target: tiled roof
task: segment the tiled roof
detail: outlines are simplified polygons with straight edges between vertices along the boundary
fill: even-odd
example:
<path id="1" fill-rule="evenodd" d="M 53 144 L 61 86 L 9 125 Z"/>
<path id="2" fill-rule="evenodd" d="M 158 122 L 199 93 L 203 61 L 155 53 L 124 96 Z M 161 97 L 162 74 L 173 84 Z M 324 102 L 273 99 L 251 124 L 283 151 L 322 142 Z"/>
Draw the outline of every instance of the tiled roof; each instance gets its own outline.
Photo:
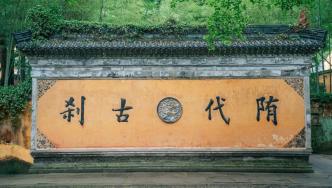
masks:
<path id="1" fill-rule="evenodd" d="M 327 33 L 325 31 L 317 29 L 309 29 L 298 31 L 294 31 L 294 29 L 288 26 L 249 26 L 244 33 L 245 39 L 236 41 L 229 45 L 225 45 L 216 41 L 215 50 L 209 50 L 209 46 L 203 38 L 203 34 L 192 33 L 188 33 L 184 35 L 169 35 L 154 33 L 148 33 L 136 38 L 126 38 L 122 36 L 117 37 L 117 35 L 111 39 L 99 38 L 89 35 L 78 34 L 63 36 L 65 35 L 57 36 L 45 41 L 26 41 L 20 42 L 17 46 L 23 53 L 33 56 L 117 56 L 204 56 L 233 55 L 250 54 L 248 55 L 279 54 L 313 54 L 323 47 L 325 42 Z"/>

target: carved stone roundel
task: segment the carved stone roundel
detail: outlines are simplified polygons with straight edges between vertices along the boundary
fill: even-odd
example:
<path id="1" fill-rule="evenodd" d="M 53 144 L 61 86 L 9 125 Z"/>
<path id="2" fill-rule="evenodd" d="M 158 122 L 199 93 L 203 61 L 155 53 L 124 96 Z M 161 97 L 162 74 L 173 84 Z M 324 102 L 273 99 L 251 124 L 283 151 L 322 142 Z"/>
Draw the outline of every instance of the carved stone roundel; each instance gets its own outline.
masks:
<path id="1" fill-rule="evenodd" d="M 182 106 L 180 102 L 176 99 L 171 97 L 168 97 L 161 100 L 158 105 L 157 110 L 158 115 L 161 120 L 167 123 L 174 123 L 180 119 L 182 115 Z"/>

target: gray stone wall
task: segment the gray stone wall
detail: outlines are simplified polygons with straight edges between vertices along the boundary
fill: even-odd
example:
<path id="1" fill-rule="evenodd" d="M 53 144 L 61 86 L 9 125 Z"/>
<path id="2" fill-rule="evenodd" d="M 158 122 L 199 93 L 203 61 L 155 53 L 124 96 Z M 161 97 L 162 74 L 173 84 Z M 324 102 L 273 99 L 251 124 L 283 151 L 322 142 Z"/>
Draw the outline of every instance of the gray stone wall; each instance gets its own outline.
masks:
<path id="1" fill-rule="evenodd" d="M 30 61 L 32 66 L 32 77 L 37 78 L 59 78 L 63 79 L 72 78 L 160 78 L 164 79 L 179 78 L 219 78 L 223 77 L 227 78 L 238 77 L 277 77 L 286 76 L 303 77 L 309 74 L 308 70 L 312 63 L 310 57 L 298 56 L 279 57 L 257 56 L 246 56 L 242 57 L 206 57 L 184 58 L 164 58 L 160 59 L 154 58 L 135 58 L 103 59 L 59 59 L 51 58 L 47 59 L 30 57 Z"/>

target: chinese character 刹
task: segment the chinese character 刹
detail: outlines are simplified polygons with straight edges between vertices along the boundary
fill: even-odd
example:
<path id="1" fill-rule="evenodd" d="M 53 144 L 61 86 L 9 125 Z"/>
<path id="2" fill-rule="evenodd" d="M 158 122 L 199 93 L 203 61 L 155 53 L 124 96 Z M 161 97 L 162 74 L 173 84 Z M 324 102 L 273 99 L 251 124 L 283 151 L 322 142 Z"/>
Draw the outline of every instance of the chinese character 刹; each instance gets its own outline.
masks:
<path id="1" fill-rule="evenodd" d="M 75 106 L 75 99 L 72 97 L 71 97 L 67 100 L 65 100 L 65 108 L 67 108 L 68 109 L 60 113 L 62 115 L 63 119 L 65 119 L 69 122 L 71 122 L 71 120 L 75 115 L 75 111 L 77 115 L 80 115 L 80 119 L 79 121 L 80 125 L 84 126 L 84 120 L 85 102 L 86 98 L 83 96 L 81 96 L 81 103 L 80 108 Z"/>

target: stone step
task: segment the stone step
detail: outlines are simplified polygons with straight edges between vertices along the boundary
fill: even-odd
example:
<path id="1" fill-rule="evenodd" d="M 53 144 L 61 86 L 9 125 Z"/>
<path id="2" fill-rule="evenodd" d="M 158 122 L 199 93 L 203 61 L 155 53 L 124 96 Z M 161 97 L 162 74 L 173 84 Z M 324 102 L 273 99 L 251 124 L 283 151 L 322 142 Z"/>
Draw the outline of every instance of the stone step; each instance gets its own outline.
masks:
<path id="1" fill-rule="evenodd" d="M 309 157 L 309 152 L 305 151 L 244 151 L 235 152 L 237 151 L 203 152 L 194 151 L 182 152 L 133 152 L 125 151 L 121 152 L 99 151 L 68 152 L 43 151 L 41 152 L 33 152 L 35 163 L 29 171 L 32 173 L 67 172 L 157 172 L 155 171 L 164 172 L 312 172 L 312 168 L 308 161 Z"/>

